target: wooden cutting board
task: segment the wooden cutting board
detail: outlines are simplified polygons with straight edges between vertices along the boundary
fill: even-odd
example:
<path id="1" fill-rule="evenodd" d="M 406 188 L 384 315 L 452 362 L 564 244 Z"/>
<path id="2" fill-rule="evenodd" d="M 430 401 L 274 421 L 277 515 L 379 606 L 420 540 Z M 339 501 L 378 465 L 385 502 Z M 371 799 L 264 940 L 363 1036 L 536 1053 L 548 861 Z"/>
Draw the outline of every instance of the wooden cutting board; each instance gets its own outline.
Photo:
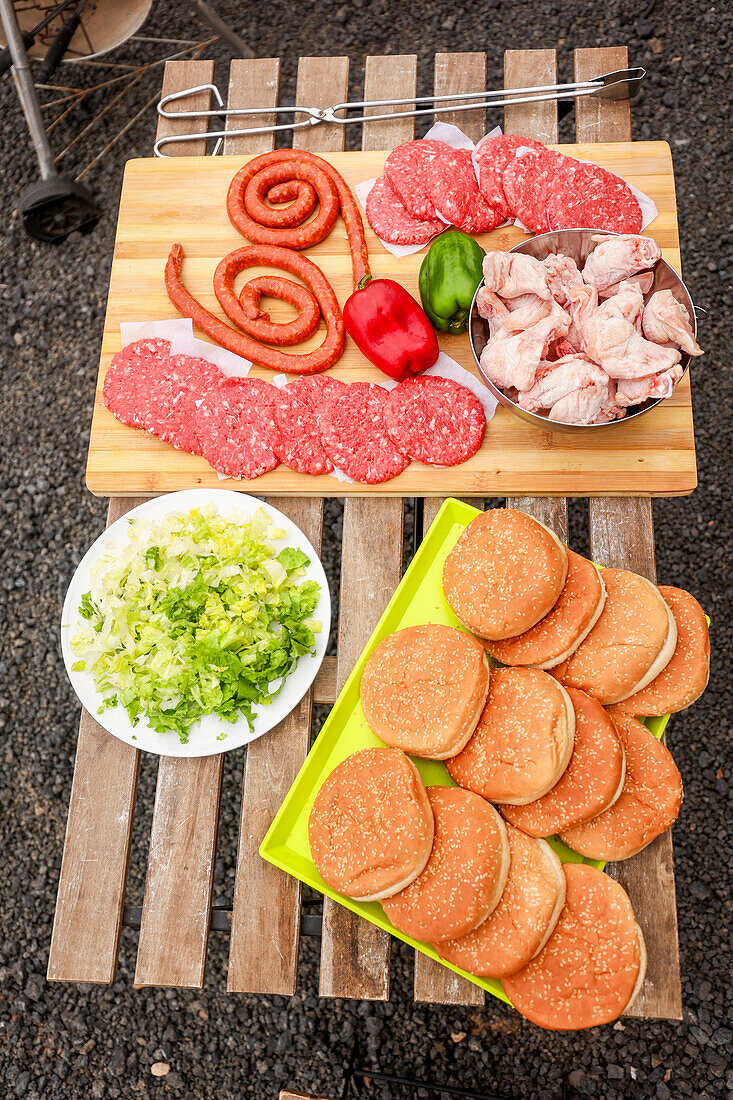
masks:
<path id="1" fill-rule="evenodd" d="M 167 319 L 177 315 L 164 290 L 163 270 L 171 243 L 182 242 L 186 257 L 183 272 L 187 288 L 208 308 L 223 317 L 212 292 L 212 274 L 221 257 L 244 242 L 227 218 L 224 199 L 231 179 L 246 157 L 133 159 L 125 167 L 87 466 L 87 486 L 98 495 L 145 495 L 199 486 L 222 486 L 263 494 L 341 496 L 348 494 L 501 496 L 506 495 L 683 495 L 695 489 L 697 478 L 689 374 L 670 398 L 648 414 L 629 423 L 584 434 L 542 430 L 527 424 L 501 405 L 488 425 L 481 450 L 463 465 L 440 469 L 413 462 L 402 474 L 382 485 L 345 484 L 329 476 L 313 477 L 294 472 L 283 466 L 252 481 L 222 481 L 203 459 L 179 451 L 144 432 L 123 426 L 104 408 L 101 386 L 110 359 L 121 349 L 119 322 Z M 670 265 L 681 271 L 672 158 L 666 141 L 556 146 L 564 152 L 610 169 L 652 196 L 660 216 L 644 231 L 658 240 Z M 342 304 L 352 291 L 351 264 L 344 226 L 339 218 L 328 238 L 305 253 L 325 272 Z M 417 297 L 417 275 L 425 251 L 398 259 L 387 252 L 366 225 L 373 274 L 400 280 Z M 380 174 L 387 151 L 330 153 L 328 158 L 352 186 Z M 331 373 L 344 381 L 384 379 L 347 339 L 344 354 Z M 476 372 L 467 335 L 441 337 L 442 349 L 469 370 Z M 477 238 L 485 249 L 508 249 L 525 237 L 521 229 L 504 227 Z M 274 302 L 272 317 L 284 320 L 291 307 Z M 299 347 L 305 350 L 321 343 L 322 331 Z M 251 375 L 272 378 L 271 372 L 255 366 Z M 243 279 L 259 272 L 253 268 Z"/>

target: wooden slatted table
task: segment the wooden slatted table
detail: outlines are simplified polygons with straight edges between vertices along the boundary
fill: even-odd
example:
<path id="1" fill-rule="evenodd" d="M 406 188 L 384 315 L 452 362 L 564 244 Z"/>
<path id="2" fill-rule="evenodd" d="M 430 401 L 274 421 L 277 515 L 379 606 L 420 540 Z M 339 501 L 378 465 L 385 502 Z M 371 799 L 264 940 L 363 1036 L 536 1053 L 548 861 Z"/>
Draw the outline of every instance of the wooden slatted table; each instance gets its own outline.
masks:
<path id="1" fill-rule="evenodd" d="M 301 916 L 301 885 L 258 858 L 258 845 L 307 753 L 313 702 L 332 703 L 400 579 L 404 525 L 402 499 L 371 497 L 345 500 L 337 658 L 327 658 L 311 691 L 281 725 L 246 748 L 227 982 L 228 991 L 291 995 L 295 991 Z M 83 711 L 81 721 L 48 968 L 48 980 L 109 983 L 114 980 L 123 915 L 132 823 L 138 779 L 139 751 L 116 740 Z M 203 985 L 211 917 L 212 883 L 223 767 L 231 763 L 230 755 L 197 759 L 159 759 L 134 984 L 198 988 Z M 668 831 L 636 857 L 607 869 L 626 887 L 644 929 L 649 957 L 646 981 L 630 1015 L 676 1019 L 682 1016 L 671 836 Z M 390 937 L 326 898 L 323 912 L 320 982 L 321 996 L 388 999 Z M 653 521 L 650 498 L 592 498 L 588 504 L 592 556 L 606 565 L 629 568 L 655 580 Z M 228 99 L 230 107 L 277 105 L 280 65 L 278 59 L 234 60 L 229 70 Z M 320 106 L 348 98 L 348 58 L 300 58 L 297 80 L 297 101 Z M 415 956 L 414 993 L 416 1001 L 476 1005 L 484 1003 L 484 992 L 426 957 Z M 631 140 L 630 103 L 583 99 L 576 102 L 577 141 Z M 367 57 L 363 98 L 407 98 L 417 91 L 415 56 Z M 486 58 L 482 53 L 436 55 L 434 79 L 436 93 L 467 93 L 485 88 Z M 523 50 L 505 54 L 505 88 L 555 83 L 557 66 L 555 50 Z M 556 102 L 507 107 L 504 130 L 548 142 L 559 140 Z M 316 498 L 277 498 L 274 502 L 298 524 L 317 549 L 322 544 L 323 500 Z M 566 499 L 522 497 L 507 502 L 541 519 L 566 540 L 569 528 Z M 626 48 L 576 50 L 575 77 L 580 80 L 628 65 Z M 162 94 L 213 81 L 213 62 L 168 62 Z M 414 136 L 412 118 L 364 125 L 363 149 L 391 147 Z M 320 126 L 295 135 L 295 144 L 321 153 L 342 148 L 344 128 Z M 273 135 L 227 138 L 225 153 L 252 154 L 273 148 Z M 442 118 L 454 122 L 476 140 L 486 131 L 483 112 L 460 110 Z M 190 131 L 191 120 L 159 120 L 158 137 Z M 206 155 L 206 141 L 168 146 L 170 155 Z M 125 514 L 139 499 L 111 499 L 107 524 Z M 441 501 L 429 498 L 424 505 L 424 526 L 429 526 Z M 210 106 L 207 92 L 200 93 L 198 107 Z"/>

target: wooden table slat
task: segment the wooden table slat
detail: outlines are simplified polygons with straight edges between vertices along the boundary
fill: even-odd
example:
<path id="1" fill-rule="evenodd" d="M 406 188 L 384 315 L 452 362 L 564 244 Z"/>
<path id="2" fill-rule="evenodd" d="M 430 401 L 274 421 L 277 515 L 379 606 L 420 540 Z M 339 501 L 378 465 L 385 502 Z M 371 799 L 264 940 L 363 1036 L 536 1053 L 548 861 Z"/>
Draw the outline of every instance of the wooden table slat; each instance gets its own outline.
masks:
<path id="1" fill-rule="evenodd" d="M 336 683 L 337 660 L 335 656 L 326 656 L 316 677 L 313 687 L 313 702 L 319 704 L 329 704 L 334 702 L 337 696 Z"/>
<path id="2" fill-rule="evenodd" d="M 135 976 L 135 985 L 199 987 L 203 984 L 207 949 L 223 757 L 219 756 L 189 759 L 162 757 L 159 766 Z M 214 62 L 167 62 L 164 73 L 163 94 L 213 80 Z M 197 129 L 206 132 L 207 119 L 158 119 L 157 137 Z M 206 141 L 168 146 L 168 155 L 206 155 Z M 198 107 L 210 106 L 210 93 L 201 93 L 196 98 Z"/>
<path id="3" fill-rule="evenodd" d="M 434 94 L 447 95 L 457 94 L 464 92 L 485 90 L 486 84 L 486 53 L 473 52 L 471 53 L 439 53 L 435 55 L 434 74 Z M 463 130 L 472 141 L 476 142 L 486 133 L 486 111 L 481 109 L 461 110 L 459 105 L 456 109 L 435 116 L 436 121 L 442 121 L 456 126 Z"/>
<path id="4" fill-rule="evenodd" d="M 82 711 L 47 973 L 48 980 L 109 983 L 115 979 L 139 768 L 140 751 L 114 737 L 101 727 L 87 711 Z M 107 527 L 141 501 L 118 499 L 111 500 L 108 512 Z"/>
<path id="5" fill-rule="evenodd" d="M 527 87 L 557 83 L 557 60 L 556 51 L 551 49 L 507 50 L 504 56 L 504 89 Z M 548 101 L 504 107 L 505 132 L 532 138 L 545 143 L 556 143 L 558 139 L 558 116 L 557 101 Z"/>
<path id="6" fill-rule="evenodd" d="M 528 87 L 557 82 L 557 59 L 555 50 L 511 50 L 504 53 L 504 84 L 507 89 L 514 87 Z M 558 142 L 558 117 L 557 102 L 548 102 L 505 107 L 505 132 L 518 134 L 548 143 Z M 526 512 L 542 522 L 553 530 L 565 541 L 568 536 L 568 510 L 567 499 L 560 497 L 525 497 L 509 497 L 506 506 Z"/>
<path id="7" fill-rule="evenodd" d="M 576 97 L 575 103 L 577 140 L 591 142 L 632 141 L 631 105 L 629 100 L 615 100 L 592 97 Z M 575 49 L 574 54 L 575 80 L 582 81 L 628 66 L 628 51 L 626 47 L 605 47 L 601 48 Z"/>
<path id="8" fill-rule="evenodd" d="M 485 994 L 480 988 L 429 957 L 416 951 L 414 970 L 414 1000 L 420 1002 L 479 1006 L 485 1003 Z M 479 91 L 486 87 L 486 59 L 484 53 L 454 54 L 436 54 L 434 78 L 435 95 Z M 483 135 L 485 128 L 485 111 L 458 111 L 435 116 L 460 127 L 475 141 Z M 428 498 L 424 501 L 423 534 L 426 533 L 443 501 L 439 498 Z M 466 502 L 480 508 L 484 504 L 480 498 L 470 498 Z"/>
<path id="9" fill-rule="evenodd" d="M 234 59 L 230 63 L 227 103 L 228 108 L 261 107 L 276 106 L 278 101 L 280 70 L 280 58 Z M 224 138 L 223 155 L 251 155 L 266 152 L 274 148 L 275 133 L 266 133 Z M 260 115 L 226 116 L 225 127 L 226 131 L 277 124 L 278 116 L 275 112 Z"/>
<path id="10" fill-rule="evenodd" d="M 682 1018 L 682 1006 L 677 922 L 671 830 L 667 831 L 632 859 L 608 866 L 607 870 L 627 891 L 646 940 L 648 959 L 646 980 L 640 994 L 628 1014 L 635 1017 Z M 607 566 L 628 568 L 656 582 L 652 504 L 650 498 L 591 498 L 589 502 L 591 549 L 595 560 Z M 631 107 L 629 101 L 578 99 L 576 103 L 576 132 L 578 141 L 631 140 Z M 625 47 L 575 50 L 575 80 L 581 80 L 628 66 L 628 52 Z"/>
<path id="11" fill-rule="evenodd" d="M 351 498 L 344 500 L 337 684 L 340 690 L 400 580 L 403 536 L 403 506 L 401 498 Z M 320 980 L 320 996 L 348 997 L 374 1000 L 387 999 L 389 995 L 390 936 L 328 898 L 324 898 Z M 416 92 L 416 61 L 413 56 L 366 58 L 364 98 L 406 98 Z M 362 136 L 362 148 L 384 148 L 386 141 L 394 145 L 412 138 L 414 131 L 413 119 L 401 119 L 388 124 L 388 130 L 382 130 L 383 124 L 365 125 Z"/>
<path id="12" fill-rule="evenodd" d="M 214 62 L 209 60 L 169 61 L 165 65 L 161 93 L 161 98 L 186 88 L 213 82 L 214 72 Z M 208 126 L 208 119 L 187 118 L 179 120 L 158 117 L 155 140 L 183 133 L 206 133 Z M 201 156 L 206 154 L 207 148 L 206 138 L 200 140 L 172 143 L 165 146 L 164 150 L 167 156 Z M 211 92 L 205 91 L 169 105 L 168 109 L 172 114 L 181 111 L 204 110 L 211 108 Z"/>
<path id="13" fill-rule="evenodd" d="M 229 992 L 259 992 L 292 995 L 296 987 L 300 923 L 301 883 L 259 858 L 259 845 L 308 751 L 312 698 L 309 691 L 294 711 L 271 732 L 248 746 L 245 760 L 227 986 Z M 231 63 L 228 96 L 228 107 L 277 105 L 280 63 L 278 59 L 236 60 Z M 296 501 L 286 498 L 274 504 L 288 514 L 320 551 L 322 528 L 322 501 Z M 274 148 L 274 133 L 225 139 L 224 153 L 262 153 Z M 241 122 L 229 116 L 226 129 L 235 129 Z M 274 122 L 275 114 L 263 117 Z"/>

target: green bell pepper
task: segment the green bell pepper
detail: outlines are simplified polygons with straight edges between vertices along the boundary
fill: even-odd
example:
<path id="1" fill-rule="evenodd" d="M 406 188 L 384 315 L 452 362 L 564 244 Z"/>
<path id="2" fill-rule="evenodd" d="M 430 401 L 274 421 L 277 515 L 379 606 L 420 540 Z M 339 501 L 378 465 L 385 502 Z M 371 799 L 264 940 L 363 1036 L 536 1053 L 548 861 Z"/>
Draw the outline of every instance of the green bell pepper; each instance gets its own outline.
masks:
<path id="1" fill-rule="evenodd" d="M 462 232 L 450 230 L 441 234 L 432 244 L 422 263 L 419 274 L 419 290 L 423 307 L 436 330 L 460 334 L 467 329 L 471 304 L 476 290 L 483 276 L 482 263 L 485 252 L 473 238 Z"/>

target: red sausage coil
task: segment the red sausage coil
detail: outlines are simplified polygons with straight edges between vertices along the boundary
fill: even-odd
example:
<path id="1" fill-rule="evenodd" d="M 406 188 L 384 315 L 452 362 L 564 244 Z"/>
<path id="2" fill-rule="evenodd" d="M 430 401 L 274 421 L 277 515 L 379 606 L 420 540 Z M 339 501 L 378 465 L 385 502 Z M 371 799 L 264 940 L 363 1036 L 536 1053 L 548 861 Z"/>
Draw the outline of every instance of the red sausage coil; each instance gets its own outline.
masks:
<path id="1" fill-rule="evenodd" d="M 165 271 L 165 286 L 172 303 L 218 344 L 237 354 L 270 369 L 293 374 L 310 374 L 325 370 L 339 359 L 344 346 L 344 329 L 339 304 L 331 285 L 317 266 L 298 253 L 326 238 L 340 211 L 346 227 L 352 261 L 354 286 L 370 274 L 366 241 L 360 212 L 346 181 L 330 164 L 308 151 L 283 149 L 256 156 L 239 170 L 229 186 L 226 209 L 232 223 L 252 244 L 229 253 L 219 264 L 214 275 L 214 292 L 223 310 L 237 328 L 230 327 L 204 307 L 187 290 L 182 279 L 183 246 L 172 245 Z M 299 311 L 296 319 L 279 325 L 258 307 L 262 294 L 289 302 Z M 273 266 L 297 275 L 307 286 L 273 275 L 258 276 L 248 281 L 237 294 L 233 283 L 240 271 L 253 266 Z M 317 328 L 321 315 L 327 326 L 326 338 L 318 349 L 304 354 L 288 354 L 268 345 L 292 346 L 306 340 Z M 317 207 L 317 215 L 307 222 Z"/>

